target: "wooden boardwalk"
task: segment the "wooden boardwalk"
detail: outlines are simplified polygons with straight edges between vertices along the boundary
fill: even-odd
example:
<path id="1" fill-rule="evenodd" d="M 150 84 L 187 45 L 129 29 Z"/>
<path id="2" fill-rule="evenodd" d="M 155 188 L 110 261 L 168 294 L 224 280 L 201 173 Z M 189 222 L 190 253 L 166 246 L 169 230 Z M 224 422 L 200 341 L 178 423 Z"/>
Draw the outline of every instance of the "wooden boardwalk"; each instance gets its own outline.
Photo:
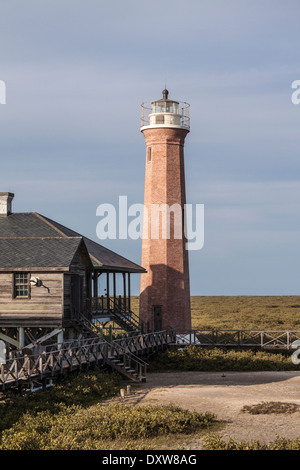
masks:
<path id="1" fill-rule="evenodd" d="M 74 371 L 84 370 L 96 365 L 114 369 L 130 379 L 136 381 L 145 381 L 147 368 L 147 364 L 144 359 L 150 354 L 164 350 L 171 344 L 175 344 L 175 335 L 174 330 L 131 336 L 109 342 L 100 337 L 96 338 L 84 339 L 62 343 L 60 347 L 54 346 L 46 347 L 42 353 L 37 353 L 33 350 L 32 355 L 21 356 L 17 354 L 0 365 L 0 390 L 17 389 L 22 390 L 32 390 L 38 387 L 45 388 L 52 380 L 61 378 Z"/>
<path id="2" fill-rule="evenodd" d="M 177 335 L 177 339 L 176 341 L 178 345 L 195 345 L 205 347 L 247 348 L 251 349 L 272 350 L 293 350 L 300 346 L 300 330 L 233 330 L 192 330 L 181 335 Z"/>
<path id="3" fill-rule="evenodd" d="M 176 334 L 175 330 L 170 330 L 153 333 L 130 335 L 112 341 L 108 341 L 99 336 L 91 338 L 65 342 L 58 346 L 46 346 L 42 352 L 33 349 L 32 354 L 22 355 L 16 353 L 0 365 L 0 390 L 16 389 L 33 391 L 38 388 L 45 388 L 55 380 L 61 379 L 72 372 L 85 370 L 96 365 L 115 370 L 134 381 L 146 381 L 147 366 L 146 359 L 151 355 L 162 351 L 171 346 L 181 346 L 193 345 L 201 347 L 213 347 L 275 351 L 285 351 L 294 350 L 300 347 L 300 331 L 296 330 L 271 331 L 239 330 L 192 330 L 183 334 Z"/>

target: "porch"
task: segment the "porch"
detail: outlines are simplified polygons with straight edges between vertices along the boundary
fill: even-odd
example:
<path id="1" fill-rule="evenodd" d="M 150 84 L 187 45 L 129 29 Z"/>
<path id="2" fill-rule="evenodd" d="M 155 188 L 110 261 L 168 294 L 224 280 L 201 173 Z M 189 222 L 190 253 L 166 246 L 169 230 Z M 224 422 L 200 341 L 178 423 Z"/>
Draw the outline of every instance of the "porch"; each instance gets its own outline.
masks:
<path id="1" fill-rule="evenodd" d="M 85 313 L 89 320 L 94 323 L 99 323 L 103 325 L 110 322 L 114 322 L 122 329 L 128 332 L 145 332 L 146 328 L 140 320 L 138 314 L 132 311 L 131 304 L 131 273 L 127 271 L 99 270 L 94 270 L 87 283 L 87 296 L 86 300 Z"/>

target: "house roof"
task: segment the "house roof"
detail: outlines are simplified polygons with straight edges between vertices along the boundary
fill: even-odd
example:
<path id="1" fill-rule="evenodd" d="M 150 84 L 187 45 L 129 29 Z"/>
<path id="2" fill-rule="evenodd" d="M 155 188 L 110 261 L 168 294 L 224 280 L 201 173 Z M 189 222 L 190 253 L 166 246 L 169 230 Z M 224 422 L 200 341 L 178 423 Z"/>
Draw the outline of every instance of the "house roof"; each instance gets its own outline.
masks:
<path id="1" fill-rule="evenodd" d="M 0 239 L 0 255 L 1 253 L 0 269 L 11 268 L 9 269 L 28 268 L 53 268 L 68 269 L 83 239 L 79 237 L 75 238 L 61 238 L 14 238 Z"/>
<path id="2" fill-rule="evenodd" d="M 72 230 L 46 217 L 34 212 L 27 213 L 14 213 L 4 217 L 0 217 L 0 268 L 11 267 L 41 267 L 68 266 L 72 260 L 81 242 L 83 242 L 89 254 L 92 264 L 95 268 L 129 272 L 145 272 L 144 268 L 136 264 L 112 251 Z"/>

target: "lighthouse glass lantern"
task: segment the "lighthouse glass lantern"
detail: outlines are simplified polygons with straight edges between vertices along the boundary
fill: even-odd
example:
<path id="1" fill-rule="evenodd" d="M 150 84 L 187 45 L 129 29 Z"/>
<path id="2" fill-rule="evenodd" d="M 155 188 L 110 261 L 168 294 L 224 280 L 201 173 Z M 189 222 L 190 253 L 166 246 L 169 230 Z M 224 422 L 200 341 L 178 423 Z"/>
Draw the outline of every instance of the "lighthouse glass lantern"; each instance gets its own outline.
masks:
<path id="1" fill-rule="evenodd" d="M 153 101 L 150 103 L 142 103 L 141 108 L 141 131 L 147 128 L 162 127 L 169 127 L 189 129 L 190 127 L 190 106 L 188 103 L 171 100 L 168 97 L 168 90 L 164 89 L 162 93 L 163 97 L 159 100 Z"/>

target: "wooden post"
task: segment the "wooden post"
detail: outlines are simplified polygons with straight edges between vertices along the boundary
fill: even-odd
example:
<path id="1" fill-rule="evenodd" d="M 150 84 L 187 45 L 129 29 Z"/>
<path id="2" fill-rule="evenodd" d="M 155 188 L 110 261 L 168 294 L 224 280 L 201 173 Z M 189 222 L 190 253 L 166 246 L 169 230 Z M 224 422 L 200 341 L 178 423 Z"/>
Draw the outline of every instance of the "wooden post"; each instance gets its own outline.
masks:
<path id="1" fill-rule="evenodd" d="M 25 344 L 25 341 L 24 328 L 20 327 L 19 329 L 18 327 L 19 339 L 19 344 L 18 348 L 21 349 L 23 349 Z"/>
<path id="2" fill-rule="evenodd" d="M 131 308 L 131 293 L 130 278 L 130 273 L 128 273 L 128 309 L 130 312 Z"/>
<path id="3" fill-rule="evenodd" d="M 6 343 L 5 345 L 4 341 L 0 340 L 0 365 L 5 364 L 6 364 Z"/>
<path id="4" fill-rule="evenodd" d="M 4 385 L 4 381 L 5 377 L 4 376 L 5 368 L 4 364 L 0 364 L 0 369 L 1 371 L 0 376 L 2 384 Z"/>
<path id="5" fill-rule="evenodd" d="M 123 283 L 124 301 L 125 311 L 127 308 L 126 293 L 126 277 L 125 273 L 121 273 L 123 274 Z"/>
<path id="6" fill-rule="evenodd" d="M 116 274 L 114 271 L 113 276 L 113 289 L 114 305 L 114 310 L 115 312 L 116 298 Z"/>
<path id="7" fill-rule="evenodd" d="M 107 306 L 108 312 L 110 307 L 110 303 L 109 299 L 110 301 L 109 285 L 109 272 L 106 273 L 107 281 L 106 295 L 107 297 Z"/>
<path id="8" fill-rule="evenodd" d="M 96 271 L 94 271 L 93 280 L 93 293 L 95 305 L 96 313 L 98 310 L 98 275 Z"/>

